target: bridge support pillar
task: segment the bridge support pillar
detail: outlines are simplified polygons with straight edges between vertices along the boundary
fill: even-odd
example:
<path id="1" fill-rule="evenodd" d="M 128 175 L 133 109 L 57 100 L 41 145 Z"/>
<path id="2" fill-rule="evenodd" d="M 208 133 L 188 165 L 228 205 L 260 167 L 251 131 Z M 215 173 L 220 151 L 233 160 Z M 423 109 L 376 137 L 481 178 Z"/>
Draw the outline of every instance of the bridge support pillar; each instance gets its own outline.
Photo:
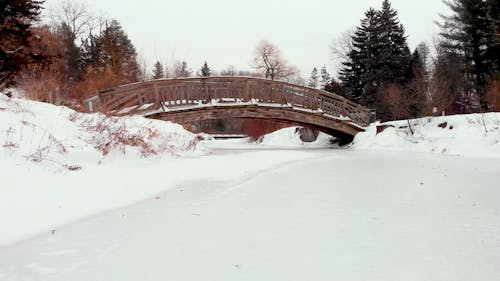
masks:
<path id="1" fill-rule="evenodd" d="M 297 133 L 298 131 L 301 140 L 305 142 L 314 142 L 317 138 L 319 134 L 319 132 L 320 131 L 305 127 L 301 127 L 297 128 Z"/>

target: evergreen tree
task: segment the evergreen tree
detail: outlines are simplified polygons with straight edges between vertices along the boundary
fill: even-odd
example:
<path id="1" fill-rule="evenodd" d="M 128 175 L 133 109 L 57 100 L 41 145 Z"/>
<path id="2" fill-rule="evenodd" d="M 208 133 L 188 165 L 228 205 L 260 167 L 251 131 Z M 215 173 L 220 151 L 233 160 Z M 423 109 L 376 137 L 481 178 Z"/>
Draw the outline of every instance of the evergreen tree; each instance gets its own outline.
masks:
<path id="1" fill-rule="evenodd" d="M 491 31 L 492 33 L 492 41 L 491 45 L 488 50 L 488 56 L 491 61 L 492 65 L 492 71 L 498 74 L 500 71 L 500 1 L 496 0 L 487 0 L 488 12 L 488 19 L 492 25 Z"/>
<path id="2" fill-rule="evenodd" d="M 63 22 L 58 28 L 57 33 L 63 43 L 63 50 L 64 72 L 64 82 L 71 84 L 76 82 L 80 80 L 82 76 L 82 65 L 81 61 L 82 57 L 81 50 L 75 43 L 76 38 L 74 34 L 71 30 L 67 23 Z"/>
<path id="3" fill-rule="evenodd" d="M 208 77 L 212 75 L 211 73 L 211 69 L 208 66 L 207 62 L 205 61 L 202 67 L 201 68 L 200 72 L 200 76 L 204 77 Z"/>
<path id="4" fill-rule="evenodd" d="M 320 71 L 320 87 L 323 91 L 329 83 L 331 78 L 329 73 L 327 71 L 326 66 L 323 66 Z"/>
<path id="5" fill-rule="evenodd" d="M 398 18 L 397 11 L 392 8 L 390 3 L 388 0 L 384 0 L 382 8 L 379 12 L 379 19 L 380 23 L 378 33 L 378 43 L 380 47 L 378 57 L 378 63 L 381 67 L 382 71 L 377 79 L 378 84 L 387 83 L 394 83 L 403 85 L 407 82 L 406 77 L 407 69 L 411 54 L 407 44 L 404 27 L 399 23 Z"/>
<path id="6" fill-rule="evenodd" d="M 89 34 L 89 37 L 84 40 L 82 44 L 81 51 L 82 49 L 81 58 L 82 64 L 84 69 L 90 66 L 95 68 L 99 68 L 103 63 L 104 59 L 102 57 L 102 46 L 101 48 L 102 43 L 99 36 L 94 36 L 93 34 Z M 101 71 L 103 71 L 105 67 L 101 67 Z"/>
<path id="7" fill-rule="evenodd" d="M 153 73 L 153 79 L 160 79 L 165 78 L 165 75 L 163 65 L 158 61 L 157 61 L 154 66 Z"/>
<path id="8" fill-rule="evenodd" d="M 447 52 L 454 53 L 460 56 L 463 62 L 464 74 L 463 80 L 465 93 L 462 93 L 465 100 L 471 100 L 470 107 L 477 108 L 478 105 L 471 101 L 478 99 L 482 108 L 488 109 L 488 94 L 489 80 L 496 67 L 497 62 L 494 58 L 499 56 L 493 53 L 495 46 L 495 23 L 493 19 L 494 15 L 489 14 L 489 10 L 493 10 L 498 9 L 498 4 L 489 4 L 483 0 L 455 0 L 451 1 L 444 1 L 455 14 L 449 17 L 443 16 L 444 23 L 439 25 L 444 29 L 440 34 L 444 40 L 441 45 Z"/>
<path id="9" fill-rule="evenodd" d="M 372 97 L 373 104 L 367 104 L 376 110 L 378 119 L 387 120 L 390 116 L 386 102 L 382 97 L 385 93 L 386 89 L 392 84 L 402 86 L 406 86 L 408 82 L 407 75 L 408 63 L 411 56 L 406 40 L 404 27 L 399 23 L 397 11 L 393 9 L 389 1 L 384 0 L 382 8 L 378 13 L 378 19 L 376 47 L 377 52 L 375 58 L 376 60 L 375 67 L 370 67 L 367 72 L 367 76 L 365 96 Z M 407 97 L 402 97 L 403 101 Z"/>
<path id="10" fill-rule="evenodd" d="M 314 67 L 311 73 L 311 75 L 308 82 L 308 86 L 312 88 L 317 88 L 318 86 L 318 79 L 319 81 L 318 71 L 316 67 Z"/>
<path id="11" fill-rule="evenodd" d="M 180 72 L 180 77 L 190 77 L 192 76 L 192 72 L 188 65 L 186 61 L 182 61 Z"/>
<path id="12" fill-rule="evenodd" d="M 31 61 L 41 60 L 37 54 L 30 52 L 30 42 L 29 38 L 32 34 L 30 28 L 41 12 L 43 1 L 39 0 L 2 0 L 0 3 L 0 89 L 10 85 L 14 75 Z"/>
<path id="13" fill-rule="evenodd" d="M 397 11 L 392 8 L 389 0 L 384 0 L 381 11 L 377 11 L 371 8 L 365 13 L 365 17 L 361 20 L 361 24 L 357 28 L 352 37 L 352 49 L 348 55 L 347 61 L 343 62 L 340 72 L 340 78 L 344 87 L 348 90 L 351 97 L 362 104 L 376 110 L 378 118 L 385 119 L 389 116 L 385 102 L 382 97 L 385 89 L 391 84 L 404 85 L 409 82 L 406 78 L 408 65 L 410 57 L 410 52 L 406 40 L 405 32 L 403 27 L 398 20 Z"/>
<path id="14" fill-rule="evenodd" d="M 139 82 L 140 74 L 140 69 L 137 60 L 137 56 L 135 48 L 120 25 L 117 20 L 112 20 L 110 24 L 106 24 L 106 27 L 99 36 L 89 36 L 89 39 L 85 42 L 84 47 L 85 52 L 83 58 L 85 66 L 92 66 L 92 68 L 101 73 L 109 72 L 110 71 L 120 79 L 121 83 Z"/>
<path id="15" fill-rule="evenodd" d="M 376 58 L 378 45 L 376 43 L 377 34 L 378 14 L 372 7 L 365 14 L 365 18 L 362 19 L 360 25 L 355 31 L 352 37 L 352 49 L 348 55 L 348 60 L 342 63 L 342 66 L 339 74 L 341 82 L 348 92 L 350 97 L 354 100 L 359 101 L 364 95 L 364 101 L 369 98 L 364 94 L 367 82 L 367 72 L 375 68 L 376 64 L 374 60 Z M 373 104 L 374 102 L 365 101 L 364 105 Z"/>
<path id="16" fill-rule="evenodd" d="M 101 36 L 102 49 L 105 66 L 110 66 L 114 73 L 123 78 L 124 82 L 134 82 L 138 81 L 140 72 L 137 60 L 137 54 L 135 48 L 120 25 L 117 20 L 112 20 L 110 24 L 106 28 Z"/>

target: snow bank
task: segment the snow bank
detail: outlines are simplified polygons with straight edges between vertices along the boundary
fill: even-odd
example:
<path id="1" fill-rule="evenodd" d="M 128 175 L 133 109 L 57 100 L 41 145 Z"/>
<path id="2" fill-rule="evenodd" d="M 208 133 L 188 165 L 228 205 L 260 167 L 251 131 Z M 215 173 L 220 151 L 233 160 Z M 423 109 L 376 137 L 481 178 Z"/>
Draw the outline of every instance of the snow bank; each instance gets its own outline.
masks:
<path id="1" fill-rule="evenodd" d="M 22 158 L 35 162 L 46 162 L 78 170 L 82 162 L 97 163 L 106 159 L 126 156 L 134 158 L 152 157 L 159 155 L 178 155 L 186 151 L 191 151 L 195 149 L 199 140 L 198 136 L 186 131 L 179 125 L 162 121 L 152 120 L 137 116 L 122 118 L 108 117 L 101 114 L 85 114 L 76 112 L 65 107 L 59 107 L 49 104 L 7 97 L 0 95 L 0 152 L 4 157 L 15 158 Z"/>
<path id="2" fill-rule="evenodd" d="M 64 107 L 15 98 L 8 98 L 0 93 L 0 222 L 0 246 L 26 238 L 54 227 L 121 206 L 129 205 L 168 188 L 174 183 L 176 178 L 168 175 L 169 171 L 159 161 L 166 163 L 177 162 L 177 156 L 188 156 L 204 154 L 203 146 L 198 145 L 200 137 L 185 130 L 179 125 L 168 122 L 152 120 L 137 116 L 122 118 L 107 117 L 101 114 L 87 114 L 79 113 Z M 150 173 L 149 169 L 159 166 Z M 166 175 L 167 180 L 160 178 Z"/>
<path id="3" fill-rule="evenodd" d="M 331 141 L 332 137 L 324 133 L 320 132 L 315 142 L 305 142 L 301 140 L 298 130 L 299 127 L 290 127 L 288 128 L 284 128 L 263 136 L 257 142 L 262 145 L 281 147 L 327 147 L 331 146 Z"/>
<path id="4" fill-rule="evenodd" d="M 399 151 L 422 152 L 429 152 L 453 155 L 475 156 L 482 157 L 500 157 L 500 113 L 486 113 L 484 114 L 478 114 L 460 115 L 437 117 L 429 117 L 411 120 L 411 131 L 407 120 L 373 124 L 364 132 L 357 134 L 351 147 L 356 150 L 380 150 Z M 377 126 L 387 126 L 383 131 L 376 135 Z"/>

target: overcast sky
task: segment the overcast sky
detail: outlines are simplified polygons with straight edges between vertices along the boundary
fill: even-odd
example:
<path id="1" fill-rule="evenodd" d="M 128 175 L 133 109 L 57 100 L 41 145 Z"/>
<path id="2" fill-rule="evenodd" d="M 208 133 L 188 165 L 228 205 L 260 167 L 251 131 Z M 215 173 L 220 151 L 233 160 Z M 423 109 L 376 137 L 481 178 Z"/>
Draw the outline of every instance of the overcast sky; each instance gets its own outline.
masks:
<path id="1" fill-rule="evenodd" d="M 380 8 L 383 0 L 198 0 L 85 0 L 80 2 L 85 3 L 91 11 L 104 13 L 108 18 L 113 18 L 119 21 L 137 49 L 138 53 L 146 58 L 150 64 L 157 60 L 170 63 L 174 60 L 186 60 L 193 70 L 198 70 L 206 59 L 211 69 L 219 70 L 233 64 L 238 69 L 249 70 L 253 51 L 260 40 L 265 39 L 278 46 L 290 63 L 298 66 L 306 78 L 314 66 L 321 67 L 324 63 L 332 74 L 337 72 L 336 65 L 332 58 L 330 47 L 332 40 L 338 37 L 341 33 L 358 25 L 368 7 Z M 399 11 L 399 18 L 406 28 L 409 44 L 412 49 L 421 41 L 431 42 L 434 34 L 439 31 L 433 21 L 439 20 L 439 13 L 448 13 L 447 7 L 439 0 L 392 0 L 392 5 Z M 46 7 L 58 7 L 62 0 L 46 0 Z"/>

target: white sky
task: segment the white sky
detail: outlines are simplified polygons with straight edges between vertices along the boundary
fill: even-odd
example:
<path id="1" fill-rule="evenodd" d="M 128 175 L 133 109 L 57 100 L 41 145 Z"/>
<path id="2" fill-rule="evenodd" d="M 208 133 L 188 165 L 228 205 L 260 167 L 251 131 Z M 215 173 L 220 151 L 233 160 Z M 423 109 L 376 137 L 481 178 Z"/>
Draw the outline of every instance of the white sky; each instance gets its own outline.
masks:
<path id="1" fill-rule="evenodd" d="M 242 70 L 249 70 L 253 51 L 258 42 L 263 39 L 270 41 L 279 47 L 288 61 L 301 69 L 303 76 L 307 77 L 314 66 L 321 67 L 324 63 L 334 75 L 337 71 L 330 50 L 331 42 L 343 32 L 358 25 L 366 10 L 371 6 L 377 9 L 381 8 L 382 0 L 188 0 L 86 0 L 81 2 L 86 4 L 91 11 L 104 13 L 107 17 L 117 19 L 121 24 L 138 51 L 152 65 L 156 59 L 169 64 L 174 60 L 186 60 L 193 70 L 198 70 L 206 59 L 211 68 L 218 71 L 232 64 Z M 406 28 L 409 44 L 412 49 L 422 40 L 431 43 L 433 36 L 439 31 L 433 21 L 439 20 L 438 13 L 448 13 L 448 8 L 439 0 L 392 0 L 392 5 L 399 11 L 399 18 Z M 63 0 L 46 0 L 45 6 L 57 8 Z"/>

